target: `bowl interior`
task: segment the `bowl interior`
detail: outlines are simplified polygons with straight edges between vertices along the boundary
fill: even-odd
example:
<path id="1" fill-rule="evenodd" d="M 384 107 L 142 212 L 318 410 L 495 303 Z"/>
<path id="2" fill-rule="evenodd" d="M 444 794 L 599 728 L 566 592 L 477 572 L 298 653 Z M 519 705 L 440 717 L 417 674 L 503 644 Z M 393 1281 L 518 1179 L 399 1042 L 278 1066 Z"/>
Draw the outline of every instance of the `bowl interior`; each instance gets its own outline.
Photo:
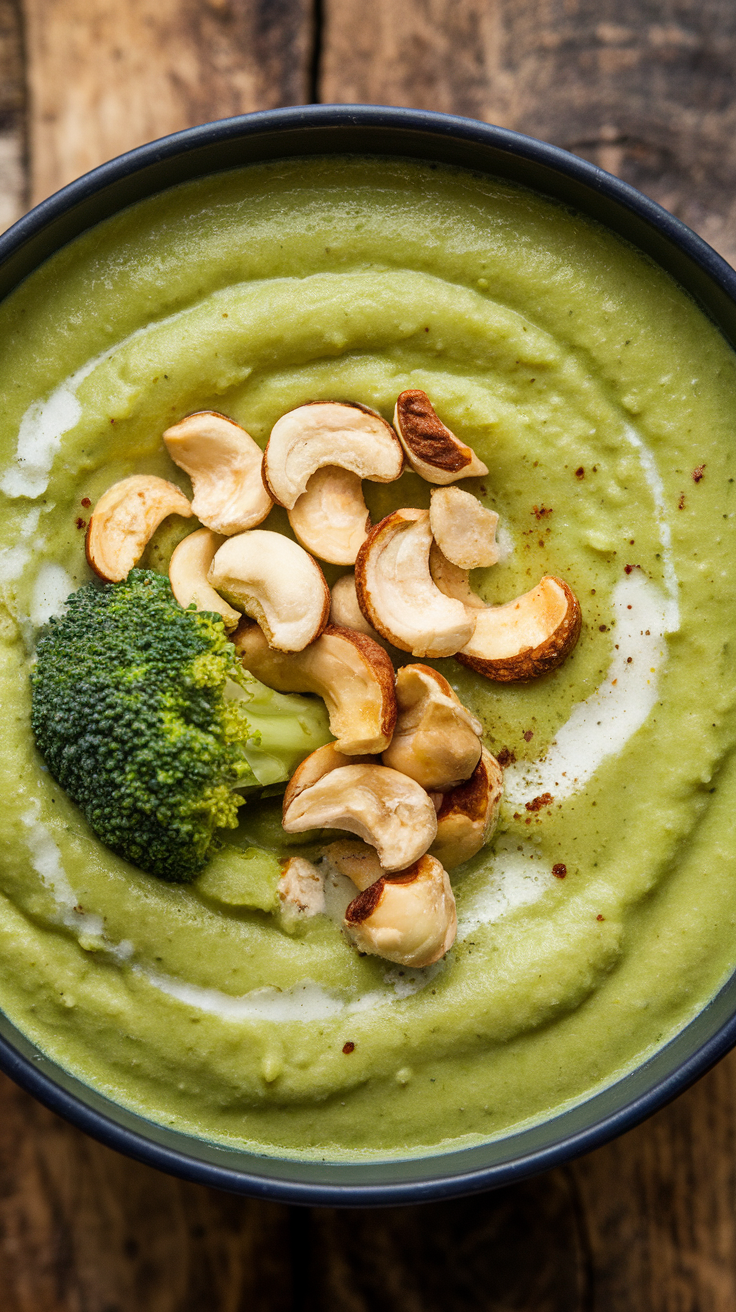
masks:
<path id="1" fill-rule="evenodd" d="M 532 188 L 602 223 L 647 254 L 687 290 L 736 347 L 736 274 L 717 254 L 683 224 L 629 186 L 561 150 L 505 130 L 462 119 L 414 111 L 364 107 L 313 106 L 305 109 L 272 111 L 199 127 L 145 146 L 88 174 L 36 208 L 0 239 L 0 296 L 5 296 L 32 270 L 69 240 L 128 205 L 182 182 L 250 163 L 287 157 L 344 153 L 403 156 L 467 167 Z M 158 1126 L 106 1099 L 57 1066 L 0 1015 L 0 1067 L 44 1103 L 107 1144 L 172 1173 L 215 1186 L 287 1201 L 352 1205 L 420 1201 L 502 1185 L 590 1149 L 632 1126 L 685 1088 L 736 1043 L 736 975 L 680 1034 L 635 1070 L 587 1100 L 535 1126 L 482 1145 L 427 1156 L 381 1162 L 298 1161 L 239 1152 Z"/>

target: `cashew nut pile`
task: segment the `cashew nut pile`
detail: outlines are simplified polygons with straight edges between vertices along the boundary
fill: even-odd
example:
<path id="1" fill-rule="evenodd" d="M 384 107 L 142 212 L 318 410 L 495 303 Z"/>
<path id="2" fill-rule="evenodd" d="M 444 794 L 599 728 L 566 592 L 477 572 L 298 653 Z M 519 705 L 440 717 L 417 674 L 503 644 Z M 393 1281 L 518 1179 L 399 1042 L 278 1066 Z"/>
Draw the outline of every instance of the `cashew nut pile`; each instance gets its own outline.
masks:
<path id="1" fill-rule="evenodd" d="M 486 465 L 441 422 L 425 392 L 411 388 L 397 399 L 393 427 L 372 409 L 356 403 L 320 401 L 300 406 L 277 420 L 263 455 L 254 439 L 232 420 L 210 411 L 189 415 L 162 435 L 170 456 L 192 479 L 193 500 L 163 478 L 135 475 L 108 488 L 90 517 L 86 546 L 89 563 L 99 576 L 112 582 L 125 578 L 166 515 L 196 516 L 203 526 L 185 538 L 172 554 L 169 573 L 173 593 L 182 606 L 220 613 L 245 668 L 266 685 L 282 692 L 315 692 L 325 701 L 335 742 L 312 753 L 293 774 L 283 800 L 283 829 L 291 834 L 323 827 L 352 832 L 361 841 L 343 840 L 325 849 L 325 860 L 360 890 L 345 911 L 344 930 L 359 950 L 410 967 L 430 966 L 452 946 L 456 930 L 455 903 L 447 872 L 480 851 L 494 828 L 502 792 L 501 766 L 481 743 L 481 726 L 441 675 L 425 664 L 404 664 L 396 674 L 384 643 L 421 658 L 450 656 L 495 681 L 529 680 L 559 665 L 576 644 L 582 623 L 579 604 L 565 581 L 546 575 L 533 590 L 503 605 L 487 606 L 469 587 L 469 569 L 497 563 L 496 516 L 454 482 L 488 472 Z M 372 527 L 361 481 L 391 482 L 399 477 L 406 463 L 433 486 L 429 511 L 406 506 Z M 282 904 L 292 917 L 323 910 L 323 874 L 301 856 L 287 862 L 279 888 Z M 275 503 L 286 508 L 297 542 L 260 527 Z M 318 560 L 354 567 L 330 591 Z"/>

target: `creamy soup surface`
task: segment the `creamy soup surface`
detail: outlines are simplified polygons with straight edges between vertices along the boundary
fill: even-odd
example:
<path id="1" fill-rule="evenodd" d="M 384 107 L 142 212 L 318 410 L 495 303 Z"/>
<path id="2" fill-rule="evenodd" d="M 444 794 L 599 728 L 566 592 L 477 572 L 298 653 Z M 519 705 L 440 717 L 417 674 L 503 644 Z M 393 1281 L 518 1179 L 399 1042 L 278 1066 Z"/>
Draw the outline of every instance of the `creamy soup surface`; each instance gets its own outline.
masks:
<path id="1" fill-rule="evenodd" d="M 115 1100 L 163 1124 L 236 1146 L 309 1157 L 408 1154 L 496 1137 L 562 1109 L 616 1078 L 673 1035 L 710 999 L 736 964 L 734 557 L 736 358 L 716 330 L 670 278 L 604 230 L 536 195 L 471 173 L 394 160 L 342 158 L 261 165 L 181 187 L 133 207 L 64 248 L 0 306 L 0 689 L 4 726 L 0 770 L 0 1006 L 51 1057 Z M 166 885 L 106 851 L 45 768 L 29 729 L 29 675 L 37 634 L 74 589 L 91 579 L 83 546 L 88 507 L 115 481 L 134 473 L 158 474 L 192 490 L 163 447 L 162 431 L 192 410 L 215 409 L 238 421 L 264 446 L 278 416 L 310 399 L 359 400 L 389 418 L 403 389 L 424 388 L 443 421 L 489 465 L 489 476 L 460 483 L 500 516 L 501 561 L 471 578 L 486 602 L 510 601 L 550 572 L 571 584 L 584 611 L 581 641 L 561 668 L 529 685 L 495 684 L 449 659 L 433 662 L 483 722 L 487 746 L 507 763 L 500 823 L 488 847 L 452 874 L 460 924 L 456 944 L 440 964 L 415 972 L 357 953 L 340 928 L 349 893 L 338 878 L 328 879 L 327 912 L 288 926 L 274 909 L 279 856 L 318 853 L 320 844 L 281 831 L 279 797 L 248 803 L 213 862 L 191 886 Z M 374 522 L 398 506 L 428 506 L 430 485 L 408 472 L 392 485 L 364 484 Z M 169 520 L 157 533 L 141 565 L 165 572 L 173 546 L 197 521 Z M 287 515 L 276 508 L 263 527 L 289 533 Z"/>

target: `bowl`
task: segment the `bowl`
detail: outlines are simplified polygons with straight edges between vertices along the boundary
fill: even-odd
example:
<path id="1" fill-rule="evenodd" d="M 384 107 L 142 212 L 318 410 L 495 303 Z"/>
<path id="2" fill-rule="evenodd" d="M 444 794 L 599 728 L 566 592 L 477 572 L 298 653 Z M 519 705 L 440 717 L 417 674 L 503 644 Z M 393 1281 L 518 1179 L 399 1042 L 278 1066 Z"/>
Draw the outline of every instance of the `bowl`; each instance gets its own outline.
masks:
<path id="1" fill-rule="evenodd" d="M 365 106 L 313 106 L 263 112 L 203 125 L 155 141 L 101 166 L 40 204 L 0 238 L 0 296 L 5 296 L 28 274 L 64 244 L 125 207 L 179 183 L 246 164 L 288 157 L 352 153 L 409 157 L 470 168 L 533 189 L 600 222 L 657 262 L 695 299 L 732 346 L 736 346 L 736 273 L 700 238 L 669 213 L 625 183 L 561 149 L 508 130 L 457 117 L 403 109 Z M 297 1160 L 239 1151 L 155 1124 L 104 1097 L 49 1059 L 0 1015 L 0 1068 L 41 1102 L 105 1144 L 150 1165 L 195 1182 L 253 1196 L 293 1203 L 344 1206 L 413 1203 L 467 1194 L 509 1184 L 595 1148 L 637 1124 L 692 1084 L 736 1043 L 736 974 L 680 1033 L 630 1073 L 568 1110 L 497 1140 L 422 1157 L 365 1162 Z"/>

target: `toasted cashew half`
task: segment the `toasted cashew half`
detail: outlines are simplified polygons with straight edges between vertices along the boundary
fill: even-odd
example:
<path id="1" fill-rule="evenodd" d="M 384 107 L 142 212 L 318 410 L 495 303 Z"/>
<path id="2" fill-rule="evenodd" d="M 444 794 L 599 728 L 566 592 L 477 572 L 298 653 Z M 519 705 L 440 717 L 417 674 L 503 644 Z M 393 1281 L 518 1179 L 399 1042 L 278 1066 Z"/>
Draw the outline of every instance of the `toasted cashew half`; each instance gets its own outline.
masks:
<path id="1" fill-rule="evenodd" d="M 393 512 L 374 528 L 358 554 L 355 573 L 357 598 L 363 615 L 383 637 L 396 646 L 417 656 L 441 657 L 453 654 L 466 645 L 472 635 L 475 619 L 463 603 L 449 597 L 438 589 L 430 575 L 429 556 L 432 538 L 428 511 L 408 508 Z"/>
<path id="2" fill-rule="evenodd" d="M 340 752 L 335 743 L 330 742 L 315 750 L 301 762 L 292 775 L 284 795 L 283 804 L 284 811 L 307 789 L 311 787 L 333 771 L 348 765 L 361 764 L 375 764 L 376 757 L 371 756 L 361 757 L 357 763 L 355 757 L 351 758 Z"/>
<path id="3" fill-rule="evenodd" d="M 462 601 L 465 606 L 480 610 L 486 608 L 486 603 L 470 588 L 469 571 L 453 564 L 446 559 L 434 540 L 430 549 L 429 562 L 430 574 L 435 584 L 445 595 Z"/>
<path id="4" fill-rule="evenodd" d="M 219 533 L 227 536 L 243 532 L 260 524 L 269 513 L 272 503 L 261 477 L 262 452 L 255 440 L 238 424 L 217 412 L 203 411 L 188 416 L 164 432 L 163 438 L 172 460 L 190 476 L 194 493 L 191 509 L 204 525 Z"/>
<path id="5" fill-rule="evenodd" d="M 228 539 L 215 554 L 207 580 L 228 602 L 257 621 L 263 630 L 270 645 L 282 651 L 300 651 L 318 637 L 328 620 L 330 593 L 319 565 L 304 549 L 280 533 L 257 529 Z"/>
<path id="6" fill-rule="evenodd" d="M 327 845 L 322 851 L 322 855 L 338 872 L 351 880 L 360 891 L 364 890 L 385 874 L 374 848 L 359 840 L 341 839 Z"/>
<path id="7" fill-rule="evenodd" d="M 336 581 L 331 590 L 330 622 L 338 627 L 350 629 L 365 634 L 383 646 L 385 640 L 367 621 L 358 604 L 355 581 L 355 573 L 351 572 L 342 576 Z"/>
<path id="8" fill-rule="evenodd" d="M 452 564 L 466 570 L 478 567 L 488 567 L 497 563 L 499 555 L 495 535 L 499 517 L 497 513 L 487 509 L 471 494 L 456 487 L 442 487 L 432 489 L 430 507 L 430 523 L 434 539 L 446 559 Z"/>
<path id="9" fill-rule="evenodd" d="M 326 465 L 336 466 L 373 481 L 391 482 L 400 476 L 403 466 L 403 451 L 394 430 L 377 412 L 356 403 L 330 401 L 308 403 L 282 416 L 274 426 L 264 455 L 263 479 L 273 499 L 290 510 L 307 489 L 308 483 L 317 470 Z"/>
<path id="10" fill-rule="evenodd" d="M 330 744 L 314 752 L 297 768 L 285 792 L 283 808 L 283 829 L 289 833 L 324 827 L 340 829 L 354 833 L 376 848 L 382 867 L 386 870 L 404 869 L 426 852 L 435 837 L 437 825 L 435 808 L 427 793 L 414 781 L 394 770 L 371 763 L 354 764 Z"/>
<path id="11" fill-rule="evenodd" d="M 472 448 L 461 442 L 439 419 L 426 393 L 420 389 L 407 389 L 397 399 L 394 416 L 394 425 L 412 468 L 427 481 L 434 484 L 446 485 L 464 477 L 488 475 L 488 468 L 475 454 Z"/>
<path id="12" fill-rule="evenodd" d="M 207 575 L 216 552 L 226 539 L 209 529 L 204 528 L 194 532 L 182 540 L 172 554 L 169 569 L 169 579 L 174 597 L 185 610 L 194 605 L 197 610 L 221 614 L 227 632 L 235 630 L 242 618 L 240 613 L 227 604 L 208 582 Z"/>
<path id="13" fill-rule="evenodd" d="M 443 795 L 438 815 L 438 832 L 429 851 L 449 870 L 468 860 L 482 848 L 491 836 L 497 819 L 503 789 L 501 768 L 495 757 L 483 746 L 480 760 L 469 780 Z"/>
<path id="14" fill-rule="evenodd" d="M 264 684 L 281 692 L 314 692 L 324 699 L 338 750 L 347 755 L 379 754 L 390 743 L 396 719 L 393 666 L 385 651 L 365 635 L 328 625 L 320 636 L 303 650 L 289 653 L 272 649 L 258 625 L 243 622 L 235 635 L 235 645 L 245 668 Z"/>
<path id="15" fill-rule="evenodd" d="M 495 681 L 528 681 L 554 669 L 562 663 L 578 642 L 582 621 L 580 607 L 574 594 L 565 582 L 552 576 L 545 576 L 537 586 L 513 601 L 500 605 L 472 611 L 476 620 L 474 633 L 468 643 L 455 654 L 460 662 Z"/>
<path id="16" fill-rule="evenodd" d="M 398 717 L 392 741 L 382 756 L 384 764 L 408 775 L 429 791 L 443 792 L 454 788 L 472 774 L 480 758 L 482 725 L 461 702 L 446 679 L 431 667 L 420 665 L 408 665 L 399 669 L 396 679 L 396 696 L 398 707 Z"/>
<path id="17" fill-rule="evenodd" d="M 325 906 L 324 877 L 314 864 L 305 858 L 294 856 L 285 861 L 277 890 L 282 914 L 288 925 L 324 912 Z"/>
<path id="18" fill-rule="evenodd" d="M 312 475 L 305 490 L 288 513 L 290 524 L 299 542 L 321 560 L 338 564 L 353 564 L 360 547 L 365 540 L 370 527 L 370 516 L 363 497 L 360 475 L 335 466 L 323 466 Z"/>
<path id="19" fill-rule="evenodd" d="M 90 518 L 86 536 L 86 554 L 89 565 L 98 576 L 110 582 L 122 581 L 140 558 L 154 532 L 167 516 L 174 514 L 187 518 L 192 516 L 192 508 L 187 498 L 175 484 L 155 476 L 134 475 L 111 486 L 98 501 Z"/>
<path id="20" fill-rule="evenodd" d="M 345 929 L 359 951 L 382 957 L 397 964 L 417 968 L 429 966 L 441 958 L 451 947 L 456 937 L 457 919 L 454 895 L 446 872 L 439 861 L 426 854 L 408 869 L 392 875 L 384 875 L 351 902 L 345 911 Z"/>

